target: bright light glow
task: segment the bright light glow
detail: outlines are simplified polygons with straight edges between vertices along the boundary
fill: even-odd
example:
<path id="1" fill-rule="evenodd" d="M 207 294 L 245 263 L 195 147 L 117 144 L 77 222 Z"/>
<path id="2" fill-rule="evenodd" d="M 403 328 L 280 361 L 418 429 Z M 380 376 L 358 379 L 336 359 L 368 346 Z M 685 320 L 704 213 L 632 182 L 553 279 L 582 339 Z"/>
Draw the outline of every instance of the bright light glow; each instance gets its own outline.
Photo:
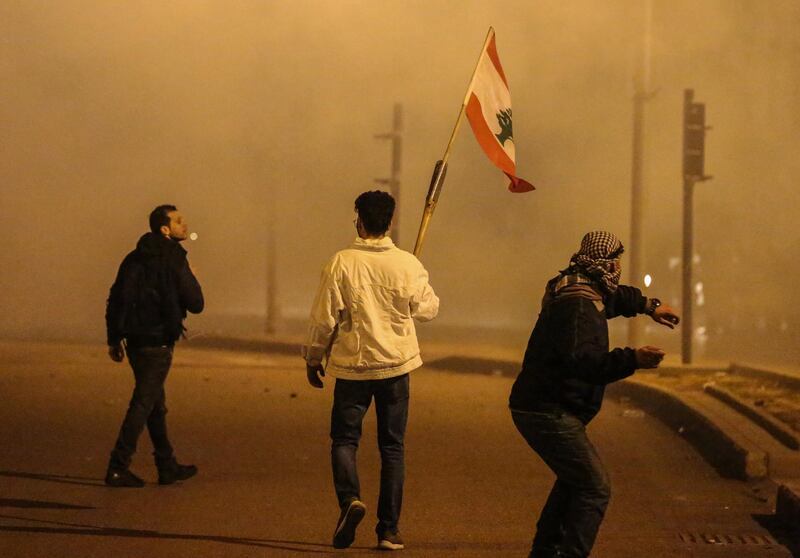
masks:
<path id="1" fill-rule="evenodd" d="M 677 268 L 680 266 L 681 260 L 679 257 L 670 257 L 668 261 L 669 269 L 672 270 Z"/>
<path id="2" fill-rule="evenodd" d="M 649 287 L 651 285 L 652 281 L 652 277 L 648 274 L 647 273 L 644 277 L 644 283 L 646 287 Z"/>
<path id="3" fill-rule="evenodd" d="M 700 326 L 695 329 L 694 336 L 696 341 L 701 345 L 705 345 L 707 342 L 709 337 L 707 329 L 705 326 Z"/>
<path id="4" fill-rule="evenodd" d="M 190 240 L 195 241 L 198 237 L 197 233 L 193 232 L 189 235 Z"/>

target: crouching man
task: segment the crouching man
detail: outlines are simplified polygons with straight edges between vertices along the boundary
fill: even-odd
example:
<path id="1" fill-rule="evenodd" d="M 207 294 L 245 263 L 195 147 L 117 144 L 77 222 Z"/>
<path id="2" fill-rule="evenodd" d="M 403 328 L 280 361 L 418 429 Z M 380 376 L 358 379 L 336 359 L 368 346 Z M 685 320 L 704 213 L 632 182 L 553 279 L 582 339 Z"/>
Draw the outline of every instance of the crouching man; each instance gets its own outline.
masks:
<path id="1" fill-rule="evenodd" d="M 511 391 L 510 406 L 514 423 L 525 440 L 555 474 L 556 480 L 539 518 L 530 558 L 585 558 L 589 556 L 610 497 L 608 474 L 586 432 L 586 426 L 600 409 L 606 385 L 631 375 L 636 369 L 657 367 L 665 353 L 651 346 L 609 349 L 607 319 L 619 316 L 631 317 L 646 313 L 657 323 L 672 328 L 680 321 L 675 312 L 657 299 L 644 297 L 638 288 L 619 285 L 623 245 L 613 234 L 596 230 L 584 236 L 579 251 L 572 256 L 568 267 L 547 283 L 541 311 L 530 338 L 521 371 Z"/>

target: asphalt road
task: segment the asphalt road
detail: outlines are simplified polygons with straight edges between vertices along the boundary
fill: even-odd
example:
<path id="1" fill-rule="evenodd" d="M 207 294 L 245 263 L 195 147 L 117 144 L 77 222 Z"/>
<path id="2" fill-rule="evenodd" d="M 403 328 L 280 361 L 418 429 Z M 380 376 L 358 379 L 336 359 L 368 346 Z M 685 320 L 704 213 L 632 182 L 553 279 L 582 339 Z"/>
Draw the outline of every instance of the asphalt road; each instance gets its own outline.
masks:
<path id="1" fill-rule="evenodd" d="M 148 439 L 144 435 L 132 468 L 149 482 L 144 489 L 109 489 L 102 482 L 108 455 L 130 395 L 132 377 L 127 365 L 111 363 L 101 346 L 0 342 L 0 557 L 232 557 L 373 554 L 379 459 L 375 443 L 374 413 L 368 414 L 359 459 L 363 495 L 369 511 L 351 550 L 335 552 L 329 545 L 338 512 L 330 478 L 328 431 L 332 385 L 317 391 L 307 386 L 300 359 L 279 355 L 226 352 L 179 347 L 167 386 L 170 432 L 180 461 L 198 464 L 199 476 L 181 485 L 158 487 Z M 511 379 L 428 370 L 423 367 L 411 375 L 412 400 L 407 438 L 407 480 L 401 528 L 409 556 L 526 556 L 534 523 L 554 478 L 516 432 L 505 407 Z M 765 488 L 719 477 L 690 446 L 651 417 L 610 400 L 589 430 L 612 475 L 612 499 L 593 557 L 790 557 L 777 532 L 768 531 L 772 503 L 762 496 Z"/>

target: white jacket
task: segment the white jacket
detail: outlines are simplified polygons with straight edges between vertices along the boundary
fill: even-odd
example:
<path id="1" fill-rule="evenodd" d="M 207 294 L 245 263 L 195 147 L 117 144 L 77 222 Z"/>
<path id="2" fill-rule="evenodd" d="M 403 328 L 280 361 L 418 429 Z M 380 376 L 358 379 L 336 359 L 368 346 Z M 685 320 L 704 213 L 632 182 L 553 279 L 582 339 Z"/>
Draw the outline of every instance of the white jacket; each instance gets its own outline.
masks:
<path id="1" fill-rule="evenodd" d="M 428 282 L 428 273 L 415 256 L 397 248 L 389 237 L 378 239 L 357 239 L 350 247 L 335 254 L 323 270 L 319 288 L 312 308 L 307 341 L 301 352 L 310 365 L 319 364 L 325 355 L 329 355 L 326 373 L 335 378 L 362 380 L 382 379 L 401 375 L 421 366 L 422 362 L 413 319 L 427 321 L 435 318 L 438 312 L 439 300 Z"/>

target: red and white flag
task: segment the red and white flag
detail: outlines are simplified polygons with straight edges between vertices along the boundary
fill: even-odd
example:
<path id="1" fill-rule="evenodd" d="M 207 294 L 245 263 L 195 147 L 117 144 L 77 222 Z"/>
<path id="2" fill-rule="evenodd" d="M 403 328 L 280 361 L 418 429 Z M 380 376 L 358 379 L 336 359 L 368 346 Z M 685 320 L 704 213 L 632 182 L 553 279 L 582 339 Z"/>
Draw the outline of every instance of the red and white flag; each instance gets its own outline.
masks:
<path id="1" fill-rule="evenodd" d="M 467 94 L 466 114 L 478 143 L 494 165 L 503 171 L 512 180 L 508 190 L 517 193 L 533 191 L 535 186 L 516 176 L 515 149 L 513 137 L 511 100 L 507 81 L 496 50 L 494 31 L 492 29 L 487 45 L 480 58 L 471 87 Z"/>

